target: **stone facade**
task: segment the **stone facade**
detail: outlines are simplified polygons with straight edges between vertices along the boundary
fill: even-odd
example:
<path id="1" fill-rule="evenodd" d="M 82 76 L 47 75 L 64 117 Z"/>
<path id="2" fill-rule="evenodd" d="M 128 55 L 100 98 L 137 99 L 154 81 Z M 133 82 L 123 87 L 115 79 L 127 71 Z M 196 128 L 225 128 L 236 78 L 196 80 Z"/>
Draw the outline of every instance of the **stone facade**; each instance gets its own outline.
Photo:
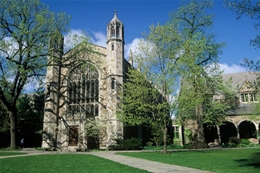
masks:
<path id="1" fill-rule="evenodd" d="M 44 119 L 42 148 L 56 148 L 60 150 L 72 150 L 98 148 L 106 148 L 112 143 L 114 138 L 122 137 L 124 132 L 123 124 L 117 119 L 116 113 L 120 99 L 119 92 L 122 91 L 122 86 L 126 76 L 127 69 L 131 64 L 124 59 L 124 24 L 118 19 L 116 11 L 113 18 L 107 25 L 107 47 L 103 47 L 91 44 L 84 44 L 71 50 L 67 53 L 63 55 L 63 38 L 61 34 L 56 34 L 50 42 L 50 51 L 52 49 L 56 58 L 49 57 L 49 65 L 47 69 L 46 81 L 47 85 L 46 89 L 45 110 Z M 87 127 L 87 124 L 96 120 L 99 123 L 101 140 L 100 138 L 98 143 L 94 138 L 89 136 L 90 131 Z M 56 60 L 54 64 L 54 59 L 60 59 L 60 61 Z"/>
<path id="2" fill-rule="evenodd" d="M 255 111 L 255 103 L 259 103 L 259 94 L 254 86 L 256 84 L 259 73 L 242 72 L 244 73 L 223 74 L 223 81 L 231 81 L 231 90 L 235 91 L 238 105 L 238 109 L 228 111 L 225 120 L 219 125 L 209 127 L 204 123 L 204 133 L 206 141 L 209 145 L 217 145 L 224 144 L 229 142 L 230 138 L 234 137 L 240 139 L 249 139 L 255 143 L 258 143 L 260 140 L 260 117 Z M 174 126 L 176 130 L 173 134 L 177 134 L 178 138 L 173 140 L 184 143 L 188 143 L 189 141 L 187 137 L 189 132 L 188 129 L 192 129 L 193 125 L 191 123 L 181 128 L 175 124 Z M 221 99 L 222 96 L 214 96 L 214 99 Z"/>

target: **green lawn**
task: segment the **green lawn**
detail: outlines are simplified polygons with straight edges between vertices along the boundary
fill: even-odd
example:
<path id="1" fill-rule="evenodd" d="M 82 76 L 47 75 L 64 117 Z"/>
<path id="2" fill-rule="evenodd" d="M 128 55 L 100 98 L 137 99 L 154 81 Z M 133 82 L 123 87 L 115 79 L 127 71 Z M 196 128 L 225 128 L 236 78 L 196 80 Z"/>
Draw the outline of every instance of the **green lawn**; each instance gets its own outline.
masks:
<path id="1" fill-rule="evenodd" d="M 128 173 L 132 172 L 137 173 L 143 173 L 148 171 L 146 171 L 124 165 L 91 155 L 87 154 L 50 154 L 46 155 L 42 155 L 23 157 L 8 158 L 4 159 L 0 159 L 0 173 L 60 173 L 91 173 L 95 172 L 100 173 Z"/>
<path id="2" fill-rule="evenodd" d="M 0 156 L 4 156 L 17 155 L 22 155 L 27 153 L 15 152 L 10 152 L 6 151 L 2 152 L 0 150 Z"/>
<path id="3" fill-rule="evenodd" d="M 130 156 L 155 161 L 176 165 L 184 166 L 204 170 L 215 172 L 224 173 L 253 173 L 260 172 L 260 148 L 249 148 L 247 149 L 235 149 L 215 150 L 185 151 L 181 151 L 171 152 L 167 154 L 163 154 L 159 152 L 139 152 L 131 153 L 133 152 L 123 153 L 119 153 L 122 155 Z"/>

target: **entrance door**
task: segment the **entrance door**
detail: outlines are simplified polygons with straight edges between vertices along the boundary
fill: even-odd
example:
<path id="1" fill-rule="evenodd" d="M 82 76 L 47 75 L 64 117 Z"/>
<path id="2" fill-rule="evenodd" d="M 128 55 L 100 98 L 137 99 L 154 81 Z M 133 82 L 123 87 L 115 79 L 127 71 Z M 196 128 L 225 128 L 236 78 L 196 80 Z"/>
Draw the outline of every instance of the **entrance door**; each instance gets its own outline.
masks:
<path id="1" fill-rule="evenodd" d="M 78 127 L 72 126 L 70 127 L 69 128 L 69 146 L 77 146 L 78 144 Z"/>

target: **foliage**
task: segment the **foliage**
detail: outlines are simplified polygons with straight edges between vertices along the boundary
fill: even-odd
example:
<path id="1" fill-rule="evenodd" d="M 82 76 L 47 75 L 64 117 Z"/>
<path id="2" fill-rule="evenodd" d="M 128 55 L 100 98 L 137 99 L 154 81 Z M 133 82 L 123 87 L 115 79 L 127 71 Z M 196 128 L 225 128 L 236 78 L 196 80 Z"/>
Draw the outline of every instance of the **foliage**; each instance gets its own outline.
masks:
<path id="1" fill-rule="evenodd" d="M 127 139 L 117 138 L 118 139 L 114 139 L 116 143 L 115 145 L 111 145 L 107 148 L 110 150 L 138 150 L 142 149 L 142 139 L 138 138 L 131 138 Z"/>
<path id="2" fill-rule="evenodd" d="M 200 169 L 201 170 L 206 170 L 212 172 L 217 172 L 221 173 L 232 172 L 240 173 L 257 172 L 259 171 L 259 161 L 260 157 L 259 152 L 259 148 L 252 148 L 248 149 L 239 149 L 233 150 L 235 149 L 213 150 L 195 150 L 197 151 L 186 150 L 174 151 L 166 155 L 163 155 L 159 152 L 135 152 L 119 153 L 122 155 L 134 157 L 149 160 L 168 164 Z"/>
<path id="3" fill-rule="evenodd" d="M 49 40 L 52 33 L 57 30 L 61 32 L 65 31 L 69 22 L 69 17 L 63 13 L 54 13 L 49 11 L 48 7 L 43 4 L 38 0 L 23 0 L 19 1 L 13 0 L 2 0 L 0 3 L 0 60 L 0 103 L 7 112 L 10 119 L 10 126 L 11 138 L 10 147 L 16 147 L 17 138 L 16 134 L 17 130 L 17 110 L 16 103 L 18 98 L 25 88 L 26 84 L 32 83 L 44 76 L 47 63 L 46 58 L 49 52 L 48 47 Z"/>
<path id="4" fill-rule="evenodd" d="M 165 98 L 158 90 L 158 89 L 153 86 L 140 71 L 136 71 L 135 69 L 129 69 L 128 77 L 126 82 L 124 86 L 124 92 L 122 104 L 122 111 L 118 112 L 120 120 L 128 124 L 133 125 L 145 125 L 150 126 L 161 131 L 167 135 L 167 127 L 170 123 L 170 118 L 169 114 L 170 110 L 170 106 Z"/>
<path id="5" fill-rule="evenodd" d="M 160 146 L 163 142 L 163 135 L 162 131 L 158 130 L 160 129 L 152 128 L 151 133 L 152 136 L 150 140 L 156 145 L 154 146 Z"/>
<path id="6" fill-rule="evenodd" d="M 87 137 L 93 137 L 95 141 L 95 142 L 97 145 L 103 142 L 104 139 L 107 135 L 106 131 L 107 127 L 106 123 L 104 123 L 104 120 L 92 118 L 89 118 L 86 122 L 85 124 L 86 134 Z M 99 148 L 99 146 L 96 147 Z"/>
<path id="7" fill-rule="evenodd" d="M 259 145 L 260 144 L 255 144 L 251 143 L 249 139 L 238 139 L 235 135 L 234 137 L 231 137 L 229 138 L 229 142 L 227 144 L 223 144 L 222 147 L 225 148 L 234 148 L 249 147 L 258 147 Z"/>
<path id="8" fill-rule="evenodd" d="M 95 172 L 104 173 L 111 172 L 116 173 L 129 172 L 142 173 L 147 171 L 142 170 L 125 165 L 118 163 L 102 158 L 93 155 L 87 154 L 77 154 L 50 154 L 34 156 L 26 157 L 18 157 L 6 159 L 1 159 L 1 172 L 18 172 L 35 173 L 58 172 L 68 173 L 75 172 L 80 173 Z M 49 166 L 54 165 L 56 166 Z"/>
<path id="9" fill-rule="evenodd" d="M 0 121 L 1 119 L 0 124 L 0 133 L 8 131 L 9 129 L 10 123 L 9 125 L 9 120 L 8 116 L 6 116 L 7 113 L 5 109 L 0 105 Z"/>
<path id="10" fill-rule="evenodd" d="M 236 144 L 236 145 L 240 143 L 241 141 L 241 139 L 240 139 L 235 136 L 229 138 L 229 143 L 232 144 Z"/>
<path id="11" fill-rule="evenodd" d="M 17 109 L 18 109 L 17 113 L 18 119 L 17 126 L 18 132 L 17 137 L 20 139 L 25 138 L 25 146 L 28 147 L 34 147 L 39 146 L 41 145 L 42 137 L 43 122 L 44 108 L 44 91 L 41 89 L 34 93 L 21 95 L 17 102 Z"/>
<path id="12" fill-rule="evenodd" d="M 182 125 L 189 123 L 193 124 L 191 140 L 192 148 L 208 148 L 204 136 L 203 124 L 208 122 L 213 123 L 217 123 L 222 120 L 225 115 L 225 112 L 233 106 L 229 105 L 232 103 L 230 99 L 234 97 L 232 92 L 228 90 L 228 87 L 223 84 L 222 73 L 219 69 L 218 63 L 218 57 L 224 44 L 216 43 L 214 35 L 209 32 L 209 31 L 213 24 L 212 14 L 208 14 L 208 10 L 212 8 L 214 2 L 210 1 L 194 1 L 192 0 L 178 8 L 177 12 L 172 12 L 170 16 L 171 17 L 170 22 L 172 26 L 177 26 L 182 39 L 180 43 L 180 52 L 176 58 L 176 68 L 181 79 L 181 88 L 178 100 L 178 119 Z M 220 95 L 223 99 L 214 100 L 214 95 Z"/>
<path id="13" fill-rule="evenodd" d="M 180 38 L 176 29 L 170 25 L 151 25 L 149 34 L 144 34 L 144 38 L 139 42 L 136 53 L 134 51 L 134 60 L 138 65 L 138 71 L 130 69 L 129 72 L 127 81 L 124 90 L 125 94 L 123 98 L 123 104 L 124 103 L 122 115 L 125 117 L 124 121 L 133 125 L 138 124 L 143 124 L 151 126 L 151 127 L 159 130 L 163 133 L 164 153 L 167 153 L 167 129 L 171 124 L 171 116 L 176 110 L 176 104 L 174 100 L 177 89 L 177 80 L 176 71 L 174 70 L 174 58 L 178 51 L 178 41 Z"/>

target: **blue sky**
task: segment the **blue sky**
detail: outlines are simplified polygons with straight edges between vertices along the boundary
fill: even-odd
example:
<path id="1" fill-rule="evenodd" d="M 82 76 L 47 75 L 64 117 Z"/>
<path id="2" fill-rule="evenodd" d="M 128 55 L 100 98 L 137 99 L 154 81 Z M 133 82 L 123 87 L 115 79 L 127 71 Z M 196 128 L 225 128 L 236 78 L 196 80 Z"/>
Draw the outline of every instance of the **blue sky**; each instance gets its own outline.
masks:
<path id="1" fill-rule="evenodd" d="M 105 0 L 101 1 L 87 0 L 43 0 L 41 1 L 48 5 L 51 11 L 59 12 L 63 11 L 72 16 L 70 26 L 71 32 L 76 33 L 83 31 L 87 32 L 92 38 L 93 43 L 103 46 L 106 46 L 106 27 L 109 21 L 113 18 L 114 12 L 116 9 L 118 18 L 123 22 L 125 29 L 125 46 L 126 54 L 135 46 L 137 42 L 142 36 L 142 32 L 149 32 L 149 25 L 158 23 L 163 24 L 169 19 L 169 13 L 174 10 L 175 12 L 182 2 L 179 0 L 169 0 L 139 1 L 135 0 L 128 1 L 124 0 L 118 1 Z M 223 6 L 224 0 L 214 1 L 214 7 L 212 12 L 214 15 L 214 25 L 211 30 L 216 36 L 216 41 L 225 43 L 227 45 L 222 50 L 219 61 L 221 68 L 225 70 L 225 73 L 243 72 L 247 70 L 240 66 L 244 58 L 256 60 L 260 57 L 260 50 L 255 50 L 255 48 L 249 45 L 250 39 L 254 39 L 258 31 L 254 27 L 254 21 L 247 17 L 243 17 L 239 20 L 236 19 L 236 14 L 229 9 Z"/>

